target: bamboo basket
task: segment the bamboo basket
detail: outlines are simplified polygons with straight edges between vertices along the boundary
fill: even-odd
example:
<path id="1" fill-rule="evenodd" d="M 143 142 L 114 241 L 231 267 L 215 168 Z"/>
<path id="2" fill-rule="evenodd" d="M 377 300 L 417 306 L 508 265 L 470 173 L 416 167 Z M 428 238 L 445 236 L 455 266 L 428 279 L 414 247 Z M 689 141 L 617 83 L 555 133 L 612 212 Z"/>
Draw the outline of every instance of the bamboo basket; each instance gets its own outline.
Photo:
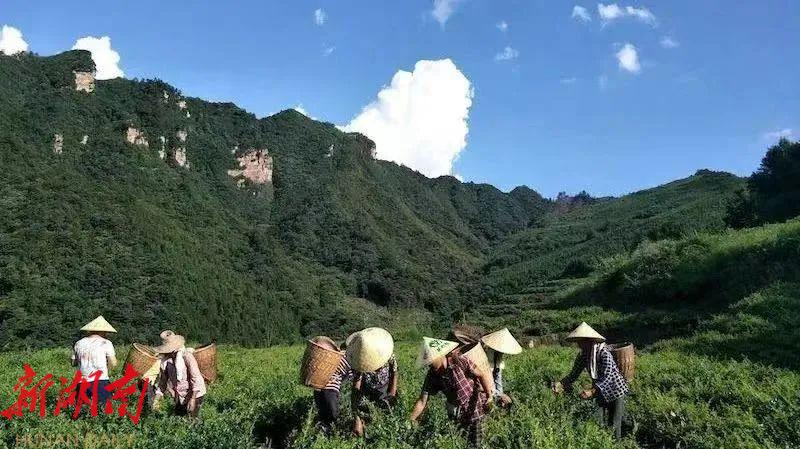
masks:
<path id="1" fill-rule="evenodd" d="M 216 344 L 212 343 L 196 348 L 193 353 L 193 354 L 198 364 L 198 367 L 204 379 L 209 383 L 214 382 L 217 378 L 218 373 L 217 368 L 217 349 Z"/>
<path id="2" fill-rule="evenodd" d="M 134 343 L 129 352 L 125 364 L 130 365 L 136 370 L 140 377 L 152 367 L 159 359 L 158 355 L 151 347 L 138 343 Z"/>
<path id="3" fill-rule="evenodd" d="M 621 373 L 627 382 L 631 382 L 633 380 L 635 372 L 635 362 L 636 358 L 634 345 L 628 341 L 623 343 L 613 344 L 609 345 L 609 349 Z"/>
<path id="4" fill-rule="evenodd" d="M 344 355 L 342 352 L 331 350 L 309 340 L 302 360 L 300 374 L 300 381 L 303 385 L 318 389 L 324 389 L 330 379 L 339 367 Z"/>

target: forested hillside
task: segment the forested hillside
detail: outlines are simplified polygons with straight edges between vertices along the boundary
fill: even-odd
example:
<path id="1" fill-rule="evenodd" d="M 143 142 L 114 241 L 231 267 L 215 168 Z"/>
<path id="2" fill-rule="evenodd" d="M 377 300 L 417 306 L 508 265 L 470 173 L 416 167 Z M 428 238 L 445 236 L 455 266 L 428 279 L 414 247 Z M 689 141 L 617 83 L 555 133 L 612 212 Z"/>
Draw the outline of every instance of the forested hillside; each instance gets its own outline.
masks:
<path id="1" fill-rule="evenodd" d="M 88 92 L 77 89 L 75 72 L 91 72 L 93 65 L 88 52 L 74 51 L 55 56 L 0 56 L 0 301 L 0 340 L 5 347 L 50 345 L 69 341 L 80 324 L 99 313 L 119 324 L 121 340 L 152 340 L 161 328 L 179 328 L 198 341 L 215 339 L 246 344 L 272 344 L 322 332 L 338 336 L 357 326 L 385 319 L 387 310 L 413 318 L 413 327 L 444 325 L 477 308 L 510 300 L 548 301 L 548 282 L 563 283 L 598 271 L 604 258 L 636 248 L 641 242 L 724 228 L 725 202 L 744 182 L 732 175 L 702 171 L 689 178 L 623 197 L 564 202 L 546 199 L 525 186 L 505 193 L 489 185 L 460 182 L 452 177 L 429 179 L 407 168 L 373 158 L 374 144 L 362 135 L 343 133 L 331 124 L 314 121 L 291 109 L 261 120 L 233 105 L 188 98 L 161 80 L 98 80 Z"/>

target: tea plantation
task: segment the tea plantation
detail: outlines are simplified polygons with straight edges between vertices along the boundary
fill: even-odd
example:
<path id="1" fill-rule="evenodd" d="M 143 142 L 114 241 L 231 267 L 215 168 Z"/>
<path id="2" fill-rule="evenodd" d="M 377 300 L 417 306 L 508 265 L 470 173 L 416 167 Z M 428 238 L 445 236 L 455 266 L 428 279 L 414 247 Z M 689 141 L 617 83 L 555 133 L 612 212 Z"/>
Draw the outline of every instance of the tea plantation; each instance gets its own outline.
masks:
<path id="1" fill-rule="evenodd" d="M 517 402 L 512 411 L 493 411 L 487 423 L 487 442 L 490 447 L 587 448 L 682 447 L 705 448 L 796 448 L 800 439 L 800 396 L 800 375 L 796 371 L 768 367 L 750 362 L 723 361 L 666 348 L 640 355 L 629 408 L 628 438 L 615 443 L 608 432 L 592 421 L 592 405 L 573 396 L 553 397 L 547 385 L 567 372 L 577 351 L 568 347 L 529 349 L 508 361 L 508 388 Z M 420 388 L 424 372 L 415 366 L 416 345 L 405 341 L 396 346 L 401 370 L 400 403 L 392 413 L 378 414 L 363 440 L 349 435 L 349 387 L 343 392 L 343 415 L 336 435 L 325 439 L 313 426 L 314 413 L 311 391 L 296 382 L 303 346 L 281 346 L 263 349 L 245 349 L 233 346 L 221 347 L 221 379 L 210 388 L 200 421 L 192 422 L 170 415 L 166 407 L 143 418 L 138 427 L 127 419 L 102 417 L 73 420 L 63 416 L 41 418 L 34 414 L 10 421 L 3 420 L 0 447 L 12 448 L 28 434 L 53 441 L 61 434 L 133 436 L 118 439 L 119 447 L 152 448 L 238 448 L 275 447 L 333 448 L 382 447 L 457 448 L 466 446 L 454 426 L 447 421 L 442 398 L 437 398 L 418 426 L 409 425 L 407 416 Z M 11 390 L 21 372 L 22 363 L 29 363 L 40 374 L 70 375 L 67 350 L 50 349 L 33 352 L 3 353 L 0 360 L 5 369 L 0 374 L 0 405 L 5 409 L 17 398 Z M 57 393 L 48 394 L 48 411 L 51 416 Z M 108 447 L 85 439 L 86 447 Z M 117 348 L 122 355 L 128 348 Z"/>

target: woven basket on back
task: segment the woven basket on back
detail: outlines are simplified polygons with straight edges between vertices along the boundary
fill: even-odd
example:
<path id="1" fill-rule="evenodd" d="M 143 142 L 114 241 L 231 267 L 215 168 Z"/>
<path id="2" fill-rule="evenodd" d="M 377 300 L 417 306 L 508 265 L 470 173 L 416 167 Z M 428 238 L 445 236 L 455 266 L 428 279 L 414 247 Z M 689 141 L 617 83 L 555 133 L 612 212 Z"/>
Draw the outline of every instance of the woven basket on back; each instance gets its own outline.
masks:
<path id="1" fill-rule="evenodd" d="M 130 364 L 140 376 L 147 372 L 159 358 L 153 349 L 148 346 L 137 343 L 134 343 L 129 352 L 126 361 L 126 365 Z"/>
<path id="2" fill-rule="evenodd" d="M 309 340 L 302 360 L 300 374 L 300 380 L 303 385 L 318 389 L 323 389 L 326 385 L 339 366 L 344 355 L 342 352 L 331 350 Z"/>
<path id="3" fill-rule="evenodd" d="M 628 341 L 623 343 L 613 344 L 608 345 L 610 351 L 614 358 L 621 373 L 628 383 L 633 380 L 635 372 L 635 362 L 636 358 L 634 345 Z"/>
<path id="4" fill-rule="evenodd" d="M 194 350 L 193 354 L 198 364 L 198 367 L 204 379 L 208 382 L 214 382 L 217 378 L 217 349 L 215 344 L 211 343 L 197 348 Z"/>

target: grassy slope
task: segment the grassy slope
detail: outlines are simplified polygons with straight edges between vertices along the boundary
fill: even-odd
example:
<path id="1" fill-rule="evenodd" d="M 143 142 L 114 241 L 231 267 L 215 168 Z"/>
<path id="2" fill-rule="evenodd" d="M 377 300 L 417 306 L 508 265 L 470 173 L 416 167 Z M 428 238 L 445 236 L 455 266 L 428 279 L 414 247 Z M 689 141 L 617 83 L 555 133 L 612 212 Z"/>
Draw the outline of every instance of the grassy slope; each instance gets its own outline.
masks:
<path id="1" fill-rule="evenodd" d="M 487 439 L 494 448 L 538 447 L 543 449 L 652 447 L 735 448 L 769 448 L 788 447 L 800 440 L 796 421 L 800 416 L 795 394 L 800 388 L 800 375 L 793 371 L 766 367 L 748 362 L 732 362 L 670 350 L 640 356 L 629 411 L 638 424 L 636 436 L 617 443 L 591 420 L 591 406 L 575 397 L 554 398 L 548 389 L 549 382 L 567 373 L 576 352 L 568 348 L 551 348 L 526 351 L 508 361 L 507 387 L 518 403 L 511 413 L 494 413 L 488 421 Z M 245 349 L 226 345 L 221 351 L 222 380 L 210 387 L 201 422 L 191 425 L 162 411 L 149 415 L 137 428 L 124 419 L 86 419 L 73 422 L 63 416 L 41 419 L 34 417 L 0 423 L 0 444 L 12 445 L 18 435 L 26 433 L 52 435 L 63 432 L 107 431 L 116 434 L 135 434 L 137 448 L 173 447 L 178 448 L 255 448 L 269 436 L 278 441 L 292 441 L 292 447 L 315 448 L 363 448 L 363 443 L 347 435 L 349 401 L 343 400 L 343 416 L 336 437 L 324 440 L 313 430 L 313 407 L 309 389 L 298 385 L 296 379 L 302 347 L 279 346 L 266 349 Z M 397 349 L 401 371 L 401 408 L 388 415 L 378 414 L 367 434 L 368 447 L 464 448 L 464 443 L 446 417 L 441 397 L 435 399 L 419 427 L 409 427 L 406 419 L 420 387 L 424 372 L 415 367 L 416 345 L 401 342 Z M 0 373 L 0 406 L 7 407 L 15 397 L 9 392 L 24 361 L 41 373 L 69 374 L 66 351 L 53 349 L 29 353 L 0 353 L 0 364 L 11 368 Z M 51 412 L 56 391 L 47 396 Z"/>
<path id="2" fill-rule="evenodd" d="M 484 309 L 481 315 L 469 316 L 489 327 L 507 325 L 520 334 L 535 336 L 567 331 L 583 320 L 603 328 L 606 336 L 616 340 L 634 340 L 638 346 L 674 347 L 695 353 L 726 358 L 748 359 L 790 369 L 799 369 L 796 353 L 799 334 L 795 325 L 800 305 L 800 218 L 786 223 L 715 234 L 701 234 L 683 239 L 644 243 L 629 255 L 618 255 L 605 260 L 598 273 L 544 304 L 511 304 L 501 307 Z"/>
<path id="3" fill-rule="evenodd" d="M 518 233 L 500 244 L 482 270 L 485 275 L 484 283 L 499 292 L 508 294 L 533 293 L 546 281 L 564 277 L 564 271 L 571 262 L 585 265 L 592 270 L 602 258 L 634 249 L 641 241 L 674 238 L 697 231 L 717 231 L 724 228 L 725 201 L 732 192 L 743 185 L 744 180 L 726 173 L 700 171 L 694 176 L 614 199 L 603 199 L 597 203 L 550 212 L 532 228 Z"/>

